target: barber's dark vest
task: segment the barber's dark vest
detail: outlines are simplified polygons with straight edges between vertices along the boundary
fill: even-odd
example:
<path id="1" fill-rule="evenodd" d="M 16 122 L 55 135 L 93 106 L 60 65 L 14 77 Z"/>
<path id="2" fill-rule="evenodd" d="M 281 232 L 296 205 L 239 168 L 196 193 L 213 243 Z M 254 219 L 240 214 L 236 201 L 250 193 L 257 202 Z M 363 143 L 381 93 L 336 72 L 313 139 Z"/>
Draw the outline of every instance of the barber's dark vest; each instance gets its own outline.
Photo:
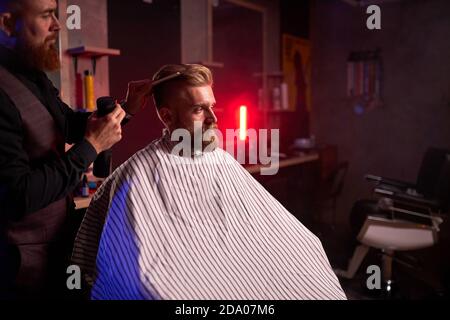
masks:
<path id="1" fill-rule="evenodd" d="M 19 111 L 22 119 L 23 147 L 28 155 L 31 168 L 33 169 L 33 164 L 40 163 L 46 159 L 54 158 L 64 153 L 64 137 L 47 109 L 33 93 L 19 80 L 5 69 L 4 67 L 0 66 L 0 86 L 12 100 Z M 6 235 L 9 242 L 16 245 L 41 244 L 52 242 L 56 239 L 62 228 L 66 218 L 67 204 L 68 199 L 62 198 L 35 212 L 26 214 L 20 221 L 14 222 L 10 222 L 6 229 Z"/>

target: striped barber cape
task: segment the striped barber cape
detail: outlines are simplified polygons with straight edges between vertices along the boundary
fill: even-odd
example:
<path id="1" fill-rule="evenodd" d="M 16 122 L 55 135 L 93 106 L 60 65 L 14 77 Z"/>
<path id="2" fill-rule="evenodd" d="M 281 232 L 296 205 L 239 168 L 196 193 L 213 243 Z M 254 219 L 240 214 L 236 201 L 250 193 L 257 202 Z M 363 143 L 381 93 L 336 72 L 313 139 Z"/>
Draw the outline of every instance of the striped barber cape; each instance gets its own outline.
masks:
<path id="1" fill-rule="evenodd" d="M 256 181 L 231 155 L 219 148 L 192 159 L 170 154 L 172 144 L 167 133 L 162 138 L 153 142 L 133 156 L 113 172 L 104 182 L 94 196 L 84 218 L 76 239 L 72 259 L 81 269 L 86 283 L 91 287 L 91 299 L 177 299 L 182 300 L 205 299 L 236 300 L 323 299 L 347 299 L 329 263 L 320 241 Z"/>

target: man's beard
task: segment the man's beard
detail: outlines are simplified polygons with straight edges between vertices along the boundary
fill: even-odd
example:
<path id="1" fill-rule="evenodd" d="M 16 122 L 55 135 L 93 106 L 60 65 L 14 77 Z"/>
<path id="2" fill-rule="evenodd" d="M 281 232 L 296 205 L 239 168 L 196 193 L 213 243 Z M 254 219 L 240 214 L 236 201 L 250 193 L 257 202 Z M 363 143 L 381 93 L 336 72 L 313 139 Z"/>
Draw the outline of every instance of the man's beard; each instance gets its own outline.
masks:
<path id="1" fill-rule="evenodd" d="M 29 67 L 37 69 L 43 71 L 55 71 L 59 69 L 61 65 L 59 58 L 58 50 L 54 42 L 48 46 L 47 42 L 56 37 L 48 37 L 44 43 L 38 46 L 29 45 L 23 42 L 19 42 L 17 49 L 18 54 L 20 55 L 22 59 Z"/>
<path id="2" fill-rule="evenodd" d="M 205 152 L 210 151 L 214 151 L 220 144 L 219 139 L 214 130 L 218 130 L 218 124 L 214 123 L 208 125 L 204 124 L 201 127 L 197 128 L 192 125 L 187 126 L 182 123 L 177 121 L 175 128 L 181 128 L 186 129 L 190 134 L 190 141 L 191 152 L 201 151 Z M 201 144 L 195 143 L 196 138 L 201 138 Z M 185 143 L 188 141 L 182 141 Z M 202 150 L 196 150 L 200 148 Z M 205 136 L 205 131 L 207 133 Z"/>
<path id="3" fill-rule="evenodd" d="M 202 130 L 202 150 L 205 151 L 212 151 L 218 147 L 219 145 L 219 139 L 216 133 L 215 132 L 218 128 L 217 124 L 213 124 L 207 125 L 203 125 Z M 205 135 L 205 132 L 207 132 L 207 135 Z"/>

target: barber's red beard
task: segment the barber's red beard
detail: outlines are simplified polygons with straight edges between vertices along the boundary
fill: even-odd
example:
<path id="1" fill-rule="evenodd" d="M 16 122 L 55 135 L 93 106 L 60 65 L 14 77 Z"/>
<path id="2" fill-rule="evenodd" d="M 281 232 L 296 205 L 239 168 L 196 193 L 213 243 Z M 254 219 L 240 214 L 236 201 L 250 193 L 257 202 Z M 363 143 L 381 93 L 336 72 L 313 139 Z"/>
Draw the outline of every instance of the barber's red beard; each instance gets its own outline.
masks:
<path id="1" fill-rule="evenodd" d="M 51 39 L 55 39 L 55 37 L 48 37 L 44 43 L 38 46 L 35 46 L 24 43 L 19 43 L 17 49 L 18 53 L 22 58 L 30 67 L 35 68 L 42 71 L 54 71 L 59 69 L 61 65 L 59 57 L 58 50 L 55 43 L 49 44 L 48 43 Z"/>

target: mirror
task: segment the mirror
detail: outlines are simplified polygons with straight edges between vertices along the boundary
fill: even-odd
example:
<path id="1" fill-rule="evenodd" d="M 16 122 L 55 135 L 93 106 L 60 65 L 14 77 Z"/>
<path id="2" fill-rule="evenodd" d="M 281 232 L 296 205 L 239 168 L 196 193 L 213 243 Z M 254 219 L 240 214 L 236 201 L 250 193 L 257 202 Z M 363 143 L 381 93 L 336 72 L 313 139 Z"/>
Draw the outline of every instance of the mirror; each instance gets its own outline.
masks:
<path id="1" fill-rule="evenodd" d="M 246 105 L 248 110 L 248 128 L 258 128 L 261 119 L 258 119 L 259 104 L 258 91 L 262 88 L 263 56 L 263 34 L 264 12 L 245 5 L 246 1 L 222 0 L 217 2 L 213 9 L 213 52 L 214 60 L 223 63 L 225 67 L 214 69 L 215 84 L 214 88 L 220 120 L 218 125 L 222 128 L 238 128 L 239 118 L 238 119 L 240 105 Z"/>

